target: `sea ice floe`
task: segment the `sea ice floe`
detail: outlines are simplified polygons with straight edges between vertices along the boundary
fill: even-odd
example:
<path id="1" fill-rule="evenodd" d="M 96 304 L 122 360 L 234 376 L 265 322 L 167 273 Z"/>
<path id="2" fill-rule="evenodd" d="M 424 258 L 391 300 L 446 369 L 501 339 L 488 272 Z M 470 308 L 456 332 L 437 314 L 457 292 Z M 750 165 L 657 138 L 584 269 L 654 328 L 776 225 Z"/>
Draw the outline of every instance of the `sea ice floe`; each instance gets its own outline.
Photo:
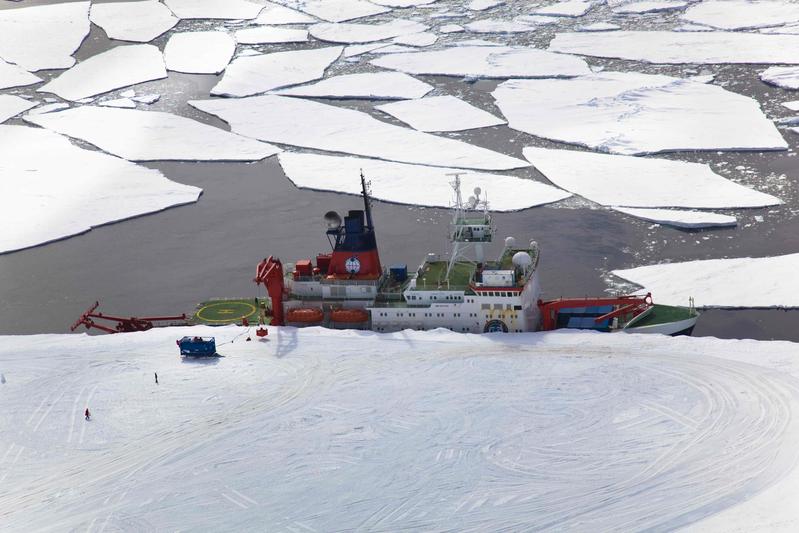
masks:
<path id="1" fill-rule="evenodd" d="M 532 48 L 518 47 L 455 46 L 439 50 L 394 54 L 372 60 L 371 63 L 380 67 L 403 71 L 412 74 L 421 74 L 476 77 L 483 78 L 534 77 L 567 77 L 590 73 L 590 69 L 582 59 L 575 57 Z"/>
<path id="2" fill-rule="evenodd" d="M 703 260 L 651 265 L 612 271 L 612 274 L 639 285 L 652 292 L 655 302 L 671 305 L 687 305 L 689 298 L 693 297 L 697 307 L 721 308 L 770 308 L 779 307 L 792 308 L 799 307 L 799 278 L 796 274 L 799 269 L 799 253 L 768 257 L 751 257 Z"/>
<path id="3" fill-rule="evenodd" d="M 683 0 L 653 0 L 651 1 L 646 0 L 642 1 L 637 1 L 621 5 L 613 8 L 613 12 L 623 14 L 638 14 L 676 10 L 681 9 L 688 5 L 688 2 Z"/>
<path id="4" fill-rule="evenodd" d="M 663 159 L 603 154 L 589 152 L 526 147 L 523 154 L 537 170 L 559 187 L 605 206 L 632 207 L 665 207 L 714 209 L 729 208 L 748 208 L 770 206 L 782 203 L 780 199 L 738 184 L 714 173 L 708 165 Z"/>
<path id="5" fill-rule="evenodd" d="M 359 111 L 329 105 L 305 99 L 274 95 L 268 95 L 241 99 L 218 99 L 188 102 L 193 106 L 201 110 L 218 116 L 229 124 L 233 131 L 246 136 L 277 143 L 388 160 L 426 165 L 489 170 L 504 170 L 529 166 L 527 162 L 484 148 L 386 123 Z"/>
<path id="6" fill-rule="evenodd" d="M 145 94 L 143 95 L 133 96 L 131 99 L 135 102 L 142 103 L 148 105 L 152 104 L 156 102 L 160 99 L 161 95 L 159 94 Z"/>
<path id="7" fill-rule="evenodd" d="M 482 11 L 504 4 L 504 0 L 472 0 L 467 6 L 468 10 L 478 11 Z"/>
<path id="8" fill-rule="evenodd" d="M 421 6 L 426 6 L 434 3 L 439 0 L 370 0 L 371 3 L 383 6 L 395 8 L 403 8 Z"/>
<path id="9" fill-rule="evenodd" d="M 265 6 L 253 23 L 258 24 L 276 25 L 297 24 L 304 24 L 318 22 L 315 18 L 290 8 L 269 2 L 264 2 Z"/>
<path id="10" fill-rule="evenodd" d="M 436 34 L 429 32 L 421 32 L 419 33 L 399 36 L 391 41 L 395 44 L 417 47 L 424 47 L 432 45 L 438 40 L 438 36 Z"/>
<path id="11" fill-rule="evenodd" d="M 572 195 L 567 192 L 530 179 L 451 168 L 424 166 L 360 158 L 284 152 L 278 156 L 282 167 L 288 177 L 297 187 L 354 194 L 361 194 L 360 176 L 361 170 L 370 182 L 372 195 L 375 199 L 404 204 L 437 207 L 450 207 L 452 200 L 452 190 L 450 183 L 455 173 L 460 174 L 463 191 L 471 191 L 478 186 L 489 193 L 488 199 L 491 211 L 514 211 L 559 201 Z"/>
<path id="12" fill-rule="evenodd" d="M 420 131 L 433 132 L 440 132 L 459 131 L 505 124 L 506 121 L 473 106 L 451 95 L 445 95 L 397 102 L 376 106 L 377 109 L 390 115 Z"/>
<path id="13" fill-rule="evenodd" d="M 706 0 L 699 3 L 694 4 L 682 15 L 683 19 L 700 24 L 726 30 L 736 30 L 779 26 L 789 23 L 799 21 L 799 5 L 792 1 L 772 0 Z"/>
<path id="14" fill-rule="evenodd" d="M 248 96 L 315 80 L 323 77 L 325 71 L 341 54 L 343 46 L 302 50 L 294 50 L 254 56 L 238 57 L 228 66 L 223 77 L 211 91 L 211 95 L 228 96 Z"/>
<path id="15" fill-rule="evenodd" d="M 439 32 L 443 34 L 458 33 L 464 32 L 466 30 L 462 26 L 455 24 L 447 24 L 443 25 L 439 28 Z"/>
<path id="16" fill-rule="evenodd" d="M 105 107 L 111 107 L 129 109 L 136 109 L 136 103 L 131 98 L 123 98 L 101 101 L 98 105 Z"/>
<path id="17" fill-rule="evenodd" d="M 164 59 L 167 69 L 179 72 L 201 74 L 217 74 L 223 71 L 230 61 L 235 50 L 236 44 L 232 37 L 223 31 L 200 31 L 196 32 L 173 33 L 170 37 L 164 49 Z"/>
<path id="18" fill-rule="evenodd" d="M 776 63 L 799 64 L 799 35 L 774 35 L 738 32 L 708 32 L 634 31 L 616 31 L 590 34 L 577 32 L 558 33 L 550 43 L 549 50 L 557 52 L 599 57 L 617 58 L 655 63 L 677 64 L 684 63 L 711 64 L 724 63 Z"/>
<path id="19" fill-rule="evenodd" d="M 8 62 L 16 64 L 28 71 L 69 68 L 76 62 L 72 56 L 90 31 L 89 12 L 89 1 L 56 4 L 4 9 L 0 10 L 0 58 Z"/>
<path id="20" fill-rule="evenodd" d="M 616 207 L 615 210 L 628 215 L 648 221 L 664 225 L 672 226 L 684 229 L 693 229 L 736 226 L 738 220 L 733 216 L 707 212 L 666 209 L 626 208 Z"/>
<path id="21" fill-rule="evenodd" d="M 388 22 L 380 24 L 350 23 L 321 23 L 310 26 L 309 31 L 311 35 L 317 39 L 329 42 L 358 44 L 384 40 L 403 35 L 418 33 L 424 31 L 429 27 L 418 22 L 401 19 L 394 19 Z"/>
<path id="22" fill-rule="evenodd" d="M 483 39 L 468 39 L 451 43 L 455 46 L 504 46 L 503 44 Z"/>
<path id="23" fill-rule="evenodd" d="M 260 26 L 242 29 L 235 32 L 236 41 L 240 44 L 262 44 L 293 43 L 306 42 L 308 39 L 308 31 L 304 29 L 265 26 Z"/>
<path id="24" fill-rule="evenodd" d="M 126 89 L 128 90 L 121 91 L 119 94 L 120 97 L 125 98 L 132 98 L 136 96 L 135 90 L 131 89 Z"/>
<path id="25" fill-rule="evenodd" d="M 667 76 L 627 72 L 602 72 L 567 80 L 550 79 L 536 80 L 509 80 L 499 85 L 492 94 L 510 127 L 534 135 L 564 142 L 586 146 L 611 153 L 634 154 L 695 150 L 787 150 L 787 144 L 773 124 L 767 119 L 754 99 L 727 91 L 719 86 Z"/>
<path id="26" fill-rule="evenodd" d="M 335 76 L 322 80 L 313 84 L 277 90 L 275 93 L 283 95 L 322 98 L 374 99 L 378 100 L 411 99 L 420 98 L 433 90 L 432 86 L 408 75 L 400 72 L 370 72 Z"/>
<path id="27" fill-rule="evenodd" d="M 797 100 L 793 101 L 783 102 L 781 105 L 792 111 L 799 111 L 799 100 Z"/>
<path id="28" fill-rule="evenodd" d="M 0 59 L 0 89 L 25 86 L 40 82 L 42 79 L 19 66 L 14 64 L 8 63 Z"/>
<path id="29" fill-rule="evenodd" d="M 90 18 L 91 22 L 101 27 L 110 39 L 139 42 L 149 42 L 175 26 L 179 21 L 165 5 L 156 0 L 137 1 L 106 3 L 94 3 L 91 8 Z"/>
<path id="30" fill-rule="evenodd" d="M 167 179 L 157 170 L 146 168 L 97 151 L 81 149 L 62 136 L 44 129 L 19 126 L 0 126 L 0 196 L 4 201 L 4 215 L 15 223 L 0 225 L 0 254 L 24 249 L 83 233 L 94 227 L 197 201 L 202 189 L 176 183 Z"/>
<path id="31" fill-rule="evenodd" d="M 265 143 L 228 132 L 184 117 L 162 112 L 82 106 L 58 113 L 24 117 L 27 121 L 68 136 L 86 141 L 109 153 L 133 161 L 173 160 L 200 161 L 250 161 L 259 160 L 279 152 L 278 148 Z"/>
<path id="32" fill-rule="evenodd" d="M 162 54 L 156 46 L 146 44 L 118 46 L 100 54 L 90 57 L 64 72 L 41 87 L 36 91 L 53 93 L 65 99 L 74 101 L 107 92 L 119 88 L 143 82 L 167 77 Z"/>
<path id="33" fill-rule="evenodd" d="M 799 89 L 799 67 L 770 67 L 761 73 L 760 74 L 760 79 L 765 82 L 786 89 Z"/>
<path id="34" fill-rule="evenodd" d="M 415 47 L 404 46 L 402 45 L 388 44 L 390 45 L 378 47 L 374 49 L 371 53 L 376 54 L 393 54 L 400 53 L 413 52 L 418 49 Z"/>
<path id="35" fill-rule="evenodd" d="M 534 30 L 534 27 L 524 23 L 516 21 L 499 19 L 483 19 L 477 21 L 471 22 L 465 25 L 466 30 L 473 33 L 520 33 Z"/>
<path id="36" fill-rule="evenodd" d="M 568 0 L 559 2 L 533 10 L 534 14 L 547 16 L 570 17 L 579 17 L 585 15 L 597 2 L 590 0 Z"/>
<path id="37" fill-rule="evenodd" d="M 576 31 L 588 32 L 607 31 L 614 31 L 620 29 L 620 26 L 616 24 L 604 22 L 599 22 L 577 27 Z"/>
<path id="38" fill-rule="evenodd" d="M 346 47 L 342 53 L 342 57 L 347 58 L 351 58 L 375 51 L 376 49 L 389 46 L 391 42 L 378 42 L 376 43 L 370 43 L 358 45 L 351 45 Z"/>
<path id="39" fill-rule="evenodd" d="M 296 7 L 304 12 L 326 21 L 331 22 L 341 22 L 384 13 L 391 11 L 391 8 L 377 5 L 366 0 L 301 0 Z"/>
<path id="40" fill-rule="evenodd" d="M 26 117 L 36 115 L 54 112 L 70 108 L 69 104 L 62 102 L 55 102 L 42 105 L 33 109 L 26 114 Z"/>
<path id="41" fill-rule="evenodd" d="M 35 106 L 36 103 L 14 95 L 6 94 L 0 94 L 0 124 L 11 118 Z"/>
<path id="42" fill-rule="evenodd" d="M 244 20 L 256 18 L 264 6 L 260 4 L 243 0 L 163 0 L 168 8 L 178 17 L 182 19 L 239 19 Z"/>

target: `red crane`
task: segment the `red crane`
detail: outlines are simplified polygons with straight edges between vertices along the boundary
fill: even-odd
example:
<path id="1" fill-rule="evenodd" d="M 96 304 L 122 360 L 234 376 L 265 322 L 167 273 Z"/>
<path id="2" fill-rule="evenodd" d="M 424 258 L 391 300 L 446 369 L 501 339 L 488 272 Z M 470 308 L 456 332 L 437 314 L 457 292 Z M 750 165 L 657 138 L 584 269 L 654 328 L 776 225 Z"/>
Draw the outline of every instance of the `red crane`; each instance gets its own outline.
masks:
<path id="1" fill-rule="evenodd" d="M 645 311 L 653 305 L 650 292 L 644 296 L 628 295 L 604 298 L 570 298 L 547 301 L 538 300 L 538 305 L 542 312 L 542 330 L 547 331 L 556 329 L 558 314 L 561 309 L 612 305 L 615 309 L 594 319 L 596 323 L 624 315 L 636 316 Z"/>
<path id="2" fill-rule="evenodd" d="M 171 316 L 141 317 L 121 317 L 103 314 L 95 311 L 99 306 L 99 302 L 95 302 L 92 306 L 88 308 L 74 324 L 69 329 L 74 332 L 80 325 L 84 325 L 88 329 L 94 328 L 109 333 L 145 331 L 155 327 L 154 322 L 170 321 L 171 322 L 188 320 L 186 314 Z M 115 327 L 103 324 L 96 323 L 94 319 L 100 320 L 104 320 L 117 323 Z"/>
<path id="3" fill-rule="evenodd" d="M 272 314 L 271 325 L 284 326 L 284 319 L 283 298 L 285 291 L 283 267 L 279 259 L 271 256 L 258 263 L 256 270 L 256 275 L 253 281 L 257 284 L 264 284 L 271 300 Z"/>

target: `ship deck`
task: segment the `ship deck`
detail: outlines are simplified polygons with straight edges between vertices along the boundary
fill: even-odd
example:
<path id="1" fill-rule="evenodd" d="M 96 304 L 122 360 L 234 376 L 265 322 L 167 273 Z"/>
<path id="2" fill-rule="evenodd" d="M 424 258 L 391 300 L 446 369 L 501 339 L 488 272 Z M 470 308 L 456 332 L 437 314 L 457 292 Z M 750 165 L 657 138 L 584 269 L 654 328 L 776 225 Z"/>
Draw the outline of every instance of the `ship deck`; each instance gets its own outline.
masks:
<path id="1" fill-rule="evenodd" d="M 688 319 L 696 316 L 696 312 L 692 309 L 686 307 L 670 306 L 666 305 L 654 304 L 652 311 L 631 326 L 635 328 L 670 323 Z"/>
<path id="2" fill-rule="evenodd" d="M 445 279 L 448 265 L 448 261 L 427 261 L 423 266 L 417 277 L 416 286 L 416 290 L 463 290 L 467 289 L 472 278 L 473 274 L 476 269 L 476 265 L 468 262 L 456 262 L 450 274 L 450 278 L 448 284 Z"/>
<path id="3" fill-rule="evenodd" d="M 202 302 L 197 307 L 191 318 L 191 324 L 199 324 L 217 326 L 233 324 L 242 324 L 244 318 L 252 325 L 258 324 L 258 307 L 260 300 L 256 298 L 240 298 L 238 299 L 214 299 Z M 265 319 L 269 324 L 269 315 Z M 268 300 L 266 300 L 267 308 L 269 307 Z"/>

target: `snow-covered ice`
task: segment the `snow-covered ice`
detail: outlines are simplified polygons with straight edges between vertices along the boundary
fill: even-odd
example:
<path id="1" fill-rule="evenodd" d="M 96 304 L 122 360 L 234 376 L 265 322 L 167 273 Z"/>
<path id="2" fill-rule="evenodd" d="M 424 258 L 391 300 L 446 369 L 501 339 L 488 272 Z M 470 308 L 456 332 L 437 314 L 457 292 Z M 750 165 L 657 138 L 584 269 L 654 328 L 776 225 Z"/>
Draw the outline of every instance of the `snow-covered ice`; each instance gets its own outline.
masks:
<path id="1" fill-rule="evenodd" d="M 362 112 L 289 96 L 267 95 L 241 99 L 220 99 L 188 102 L 193 106 L 201 110 L 218 116 L 230 125 L 232 130 L 240 134 L 270 142 L 408 163 L 488 170 L 504 170 L 529 166 L 527 162 L 490 150 L 456 140 L 436 136 L 389 124 Z"/>
<path id="2" fill-rule="evenodd" d="M 605 22 L 599 22 L 595 23 L 589 24 L 583 26 L 575 27 L 576 31 L 588 32 L 607 31 L 612 31 L 619 30 L 620 26 L 616 24 Z"/>
<path id="3" fill-rule="evenodd" d="M 142 103 L 147 105 L 151 105 L 159 100 L 161 95 L 159 94 L 146 94 L 142 95 L 137 95 L 130 98 L 135 102 Z"/>
<path id="4" fill-rule="evenodd" d="M 799 111 L 799 100 L 795 100 L 793 101 L 783 102 L 781 105 L 792 111 Z"/>
<path id="5" fill-rule="evenodd" d="M 261 55 L 238 57 L 228 66 L 223 77 L 211 90 L 211 95 L 228 96 L 246 96 L 312 81 L 323 77 L 325 71 L 341 54 L 343 46 L 302 50 L 292 50 Z"/>
<path id="6" fill-rule="evenodd" d="M 691 22 L 726 30 L 736 30 L 779 26 L 789 23 L 799 21 L 799 5 L 792 1 L 772 0 L 705 0 L 705 1 L 693 4 L 681 17 Z"/>
<path id="7" fill-rule="evenodd" d="M 90 32 L 89 11 L 89 1 L 47 5 L 42 5 L 5 9 L 0 10 L 0 58 L 8 62 L 16 64 L 29 71 L 69 68 L 76 62 L 72 55 Z"/>
<path id="8" fill-rule="evenodd" d="M 601 154 L 590 152 L 525 147 L 524 154 L 537 170 L 555 185 L 597 203 L 608 206 L 639 207 L 728 208 L 764 207 L 782 203 L 779 198 L 745 187 L 714 173 L 708 165 L 663 159 Z"/>
<path id="9" fill-rule="evenodd" d="M 391 54 L 411 52 L 417 51 L 415 47 L 404 46 L 393 44 L 388 45 L 379 47 L 374 49 L 371 53 L 376 54 Z"/>
<path id="10" fill-rule="evenodd" d="M 465 28 L 457 24 L 446 24 L 439 27 L 439 32 L 443 34 L 458 33 L 464 32 Z"/>
<path id="11" fill-rule="evenodd" d="M 54 102 L 39 106 L 33 109 L 26 114 L 26 117 L 41 114 L 50 113 L 70 108 L 69 104 L 62 102 Z"/>
<path id="12" fill-rule="evenodd" d="M 432 45 L 438 40 L 438 36 L 434 33 L 430 32 L 422 32 L 413 34 L 399 36 L 393 39 L 392 43 L 403 45 L 418 47 L 424 47 Z"/>
<path id="13" fill-rule="evenodd" d="M 156 328 L 136 334 L 7 336 L 0 339 L 4 415 L 0 419 L 6 488 L 0 495 L 7 522 L 22 531 L 99 529 L 237 530 L 342 531 L 387 529 L 454 530 L 663 531 L 692 525 L 704 530 L 703 518 L 723 531 L 773 531 L 773 519 L 787 531 L 799 523 L 796 505 L 798 420 L 796 343 L 575 332 L 481 336 L 439 331 L 388 334 L 270 327 L 267 342 L 243 342 L 245 327 Z M 215 336 L 224 357 L 207 361 L 181 361 L 174 340 L 185 335 Z M 94 415 L 89 423 L 81 415 L 87 406 Z"/>
<path id="14" fill-rule="evenodd" d="M 171 11 L 177 16 L 182 19 L 252 19 L 256 18 L 264 6 L 258 3 L 250 2 L 246 0 L 164 0 L 164 2 Z"/>
<path id="15" fill-rule="evenodd" d="M 343 22 L 360 18 L 390 12 L 391 8 L 377 5 L 366 0 L 301 0 L 296 7 L 304 12 L 326 21 L 331 22 Z"/>
<path id="16" fill-rule="evenodd" d="M 652 222 L 687 229 L 692 229 L 735 226 L 738 220 L 733 216 L 707 212 L 664 209 L 632 208 L 628 208 L 616 207 L 615 210 L 631 216 Z"/>
<path id="17" fill-rule="evenodd" d="M 568 192 L 530 179 L 451 168 L 416 165 L 353 157 L 328 156 L 314 154 L 283 152 L 278 157 L 285 174 L 297 187 L 354 194 L 361 194 L 360 171 L 370 180 L 372 196 L 377 199 L 395 203 L 446 208 L 452 204 L 452 173 L 460 173 L 463 191 L 471 191 L 478 186 L 487 191 L 491 211 L 515 211 L 558 201 L 571 196 Z"/>
<path id="18" fill-rule="evenodd" d="M 613 12 L 624 14 L 639 14 L 656 12 L 669 11 L 680 9 L 688 5 L 688 2 L 684 0 L 643 0 L 620 5 L 613 8 Z"/>
<path id="19" fill-rule="evenodd" d="M 273 27 L 264 25 L 239 30 L 235 32 L 236 41 L 241 44 L 265 44 L 288 43 L 295 43 L 306 42 L 308 39 L 308 31 L 304 29 Z"/>
<path id="20" fill-rule="evenodd" d="M 19 66 L 14 64 L 8 63 L 0 59 L 0 89 L 10 88 L 30 85 L 42 81 L 42 79 Z"/>
<path id="21" fill-rule="evenodd" d="M 162 54 L 157 47 L 147 44 L 119 46 L 88 58 L 53 79 L 36 91 L 53 93 L 65 99 L 74 101 L 111 91 L 115 89 L 143 82 L 167 77 Z"/>
<path id="22" fill-rule="evenodd" d="M 180 116 L 162 112 L 84 106 L 54 114 L 26 117 L 28 121 L 56 132 L 86 141 L 110 153 L 132 161 L 183 160 L 254 161 L 273 155 L 281 150 L 276 147 Z"/>
<path id="23" fill-rule="evenodd" d="M 195 202 L 202 189 L 173 182 L 165 178 L 161 173 L 100 152 L 78 148 L 64 137 L 44 129 L 21 126 L 0 126 L 0 197 L 3 201 L 4 215 L 10 223 L 0 225 L 0 254 L 32 247 L 89 231 L 93 227 L 163 210 L 170 207 Z"/>
<path id="24" fill-rule="evenodd" d="M 573 79 L 513 80 L 502 83 L 491 93 L 512 128 L 545 138 L 581 145 L 613 153 L 636 154 L 691 150 L 781 150 L 787 148 L 787 144 L 771 121 L 764 116 L 756 100 L 726 90 L 719 86 L 667 76 L 627 72 L 602 72 Z"/>
<path id="25" fill-rule="evenodd" d="M 532 48 L 498 46 L 494 47 L 478 46 L 454 46 L 446 49 L 393 54 L 375 59 L 370 62 L 380 67 L 403 71 L 412 74 L 422 74 L 456 76 L 468 76 L 486 78 L 530 77 L 560 77 L 577 76 L 590 73 L 587 63 L 579 58 Z"/>
<path id="26" fill-rule="evenodd" d="M 317 39 L 329 42 L 351 44 L 359 44 L 389 39 L 394 37 L 422 32 L 429 27 L 416 21 L 400 19 L 393 19 L 389 22 L 377 24 L 355 23 L 319 23 L 309 27 L 310 34 Z"/>
<path id="27" fill-rule="evenodd" d="M 641 286 L 652 293 L 656 302 L 671 305 L 686 305 L 689 297 L 694 297 L 697 307 L 730 308 L 766 308 L 777 307 L 794 308 L 799 307 L 799 276 L 795 275 L 799 268 L 799 253 L 768 257 L 751 257 L 701 260 L 651 265 L 611 271 L 617 276 Z"/>
<path id="28" fill-rule="evenodd" d="M 490 18 L 479 20 L 465 24 L 465 29 L 470 32 L 475 33 L 520 33 L 532 31 L 534 27 L 524 23 L 516 21 Z"/>
<path id="29" fill-rule="evenodd" d="M 760 79 L 765 82 L 785 89 L 799 89 L 799 67 L 770 67 L 761 73 L 760 74 Z"/>
<path id="30" fill-rule="evenodd" d="M 98 105 L 105 107 L 110 107 L 130 109 L 136 109 L 136 102 L 129 98 L 123 98 L 112 99 L 99 102 Z"/>
<path id="31" fill-rule="evenodd" d="M 36 103 L 14 95 L 6 94 L 0 94 L 0 124 L 11 118 L 35 106 Z"/>
<path id="32" fill-rule="evenodd" d="M 504 4 L 504 0 L 471 0 L 467 6 L 468 10 L 479 11 L 483 11 Z"/>
<path id="33" fill-rule="evenodd" d="M 257 24 L 276 25 L 301 24 L 314 23 L 318 21 L 315 18 L 296 10 L 277 4 L 269 2 L 263 2 L 265 6 L 253 23 Z"/>
<path id="34" fill-rule="evenodd" d="M 534 14 L 546 16 L 571 17 L 580 17 L 584 15 L 596 5 L 596 2 L 592 0 L 566 0 L 533 10 Z"/>
<path id="35" fill-rule="evenodd" d="M 450 95 L 445 95 L 397 102 L 376 106 L 377 109 L 390 115 L 420 131 L 433 132 L 441 132 L 458 131 L 506 124 L 505 120 L 473 106 L 462 100 Z"/>
<path id="36" fill-rule="evenodd" d="M 695 63 L 699 64 L 736 63 L 799 64 L 799 35 L 773 35 L 738 32 L 615 31 L 605 33 L 587 34 L 583 32 L 558 33 L 548 46 L 551 51 L 599 57 L 616 58 L 668 64 Z"/>
<path id="37" fill-rule="evenodd" d="M 383 6 L 397 8 L 404 8 L 422 6 L 427 6 L 434 3 L 439 0 L 370 0 L 371 3 Z"/>
<path id="38" fill-rule="evenodd" d="M 155 0 L 144 0 L 108 3 L 96 3 L 91 6 L 90 21 L 101 27 L 110 39 L 138 42 L 149 42 L 174 27 L 179 21 L 165 5 Z"/>
<path id="39" fill-rule="evenodd" d="M 378 42 L 374 43 L 370 43 L 357 45 L 350 45 L 345 48 L 342 54 L 342 58 L 351 58 L 368 53 L 370 53 L 380 48 L 386 47 L 390 46 L 390 42 Z"/>
<path id="40" fill-rule="evenodd" d="M 220 31 L 202 31 L 198 32 L 188 32 L 172 34 L 164 49 L 164 58 L 167 69 L 178 72 L 204 74 L 216 74 L 221 72 L 225 69 L 233 55 L 236 45 L 235 41 L 227 33 Z"/>
<path id="41" fill-rule="evenodd" d="M 368 73 L 348 74 L 327 78 L 312 84 L 277 90 L 275 93 L 285 95 L 322 98 L 395 99 L 411 99 L 420 98 L 433 90 L 432 86 L 408 75 L 400 72 L 370 72 Z"/>

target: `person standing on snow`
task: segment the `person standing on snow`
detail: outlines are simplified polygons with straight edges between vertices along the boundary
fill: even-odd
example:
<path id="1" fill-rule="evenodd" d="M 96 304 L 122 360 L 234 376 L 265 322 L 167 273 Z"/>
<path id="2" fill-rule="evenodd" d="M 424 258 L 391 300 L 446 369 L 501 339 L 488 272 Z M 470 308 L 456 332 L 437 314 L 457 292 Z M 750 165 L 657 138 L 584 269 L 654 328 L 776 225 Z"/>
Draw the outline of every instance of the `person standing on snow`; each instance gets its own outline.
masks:
<path id="1" fill-rule="evenodd" d="M 154 373 L 155 379 L 155 384 L 158 384 L 158 377 L 157 372 Z"/>
<path id="2" fill-rule="evenodd" d="M 88 406 L 85 410 L 85 418 L 87 421 L 90 420 L 90 412 L 88 408 Z"/>

